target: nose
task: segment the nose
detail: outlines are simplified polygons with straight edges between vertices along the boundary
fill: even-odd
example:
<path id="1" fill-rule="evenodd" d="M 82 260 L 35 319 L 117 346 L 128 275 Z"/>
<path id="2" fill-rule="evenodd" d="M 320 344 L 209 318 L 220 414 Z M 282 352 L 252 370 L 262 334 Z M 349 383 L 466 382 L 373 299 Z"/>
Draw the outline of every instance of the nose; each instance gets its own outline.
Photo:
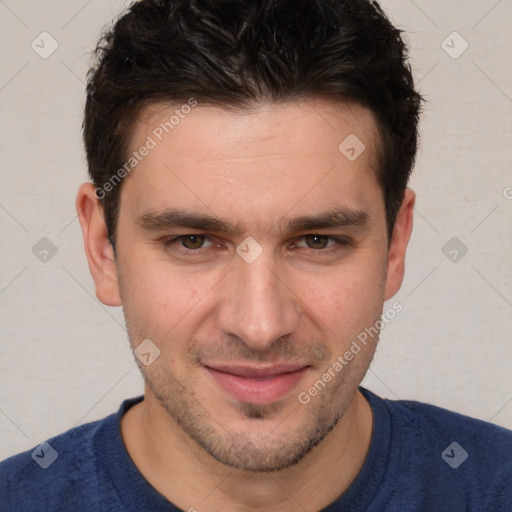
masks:
<path id="1" fill-rule="evenodd" d="M 218 318 L 219 326 L 224 334 L 237 337 L 244 342 L 247 346 L 256 351 L 265 351 L 276 340 L 292 333 L 298 329 L 301 318 L 301 307 L 297 296 L 291 289 L 285 275 L 279 272 L 275 265 L 262 255 L 255 261 L 249 264 L 240 258 L 234 263 L 234 267 L 229 273 L 223 283 L 223 297 Z"/>

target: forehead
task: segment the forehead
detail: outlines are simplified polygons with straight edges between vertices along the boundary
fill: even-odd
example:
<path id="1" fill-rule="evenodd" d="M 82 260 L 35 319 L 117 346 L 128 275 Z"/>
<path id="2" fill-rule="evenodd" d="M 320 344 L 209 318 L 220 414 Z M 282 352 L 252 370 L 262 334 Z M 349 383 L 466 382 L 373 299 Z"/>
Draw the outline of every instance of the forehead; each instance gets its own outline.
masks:
<path id="1" fill-rule="evenodd" d="M 378 138 L 376 125 L 372 112 L 358 105 L 320 100 L 304 100 L 285 104 L 260 104 L 245 110 L 198 104 L 191 108 L 183 108 L 187 103 L 170 105 L 162 103 L 150 105 L 143 110 L 133 128 L 129 142 L 128 158 L 146 146 L 150 148 L 126 177 L 121 202 L 130 205 L 138 215 L 150 206 L 153 210 L 175 207 L 208 209 L 229 216 L 247 214 L 255 218 L 281 216 L 292 209 L 294 214 L 308 213 L 320 204 L 324 207 L 347 207 L 362 210 L 381 193 L 376 176 L 378 159 Z"/>
<path id="2" fill-rule="evenodd" d="M 380 141 L 375 117 L 369 109 L 353 102 L 345 102 L 320 99 L 304 99 L 286 103 L 271 103 L 263 102 L 241 107 L 201 104 L 191 98 L 187 101 L 172 104 L 161 102 L 150 104 L 142 109 L 131 131 L 129 139 L 129 147 L 133 149 L 149 135 L 160 145 L 165 144 L 178 146 L 178 138 L 201 139 L 202 148 L 210 144 L 209 149 L 215 154 L 219 151 L 227 149 L 234 156 L 239 153 L 244 155 L 249 143 L 260 157 L 266 148 L 272 152 L 286 149 L 301 154 L 310 147 L 303 145 L 305 135 L 318 152 L 326 149 L 332 149 L 332 145 L 350 135 L 357 135 L 370 151 L 366 153 L 372 168 L 376 168 Z M 278 136 L 287 134 L 287 144 L 279 147 L 283 140 Z M 325 144 L 317 144 L 320 140 Z"/>

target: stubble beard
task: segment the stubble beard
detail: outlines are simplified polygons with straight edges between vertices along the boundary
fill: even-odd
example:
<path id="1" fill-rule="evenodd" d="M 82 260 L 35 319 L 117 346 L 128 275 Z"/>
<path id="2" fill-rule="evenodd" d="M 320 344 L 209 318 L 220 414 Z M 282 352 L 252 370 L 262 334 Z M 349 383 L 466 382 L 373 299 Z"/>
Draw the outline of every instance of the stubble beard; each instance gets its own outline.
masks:
<path id="1" fill-rule="evenodd" d="M 359 354 L 366 359 L 360 378 L 351 374 L 351 367 L 344 368 L 341 373 L 307 404 L 302 404 L 296 397 L 296 403 L 288 406 L 289 412 L 284 412 L 289 401 L 270 404 L 239 403 L 236 407 L 237 422 L 244 418 L 247 426 L 243 431 L 237 431 L 217 417 L 214 410 L 209 410 L 209 404 L 197 397 L 192 386 L 188 386 L 186 381 L 180 382 L 170 369 L 163 367 L 163 357 L 158 359 L 148 368 L 137 361 L 147 388 L 177 426 L 209 455 L 221 464 L 241 470 L 259 473 L 280 471 L 298 463 L 335 429 L 354 397 L 358 386 L 369 366 L 375 350 L 375 344 L 366 355 Z M 322 361 L 322 367 L 327 367 L 332 357 L 330 349 L 323 343 L 318 342 L 305 349 L 311 360 Z M 123 308 L 130 342 L 133 348 L 135 340 L 148 338 L 141 333 L 148 332 L 148 325 L 137 325 L 137 321 L 132 323 L 125 306 Z M 284 343 L 278 351 L 287 360 L 295 360 L 298 352 L 292 343 Z M 298 410 L 302 412 L 298 424 L 284 431 L 279 427 Z M 197 358 L 186 355 L 185 364 L 188 368 L 199 369 Z M 279 358 L 265 358 L 252 354 L 254 360 L 271 361 Z M 261 422 L 269 422 L 269 428 L 262 434 Z M 208 345 L 204 344 L 203 356 L 208 350 Z M 242 356 L 247 347 L 237 352 Z M 280 416 L 282 420 L 276 424 L 275 419 Z M 255 429 L 251 430 L 251 425 L 255 425 Z"/>
<path id="2" fill-rule="evenodd" d="M 147 385 L 160 404 L 181 430 L 218 462 L 236 469 L 258 473 L 279 471 L 291 467 L 299 462 L 309 453 L 334 429 L 341 419 L 357 391 L 357 385 L 353 391 L 345 389 L 343 376 L 339 375 L 338 385 L 324 388 L 319 395 L 306 406 L 297 402 L 279 423 L 272 421 L 273 427 L 261 434 L 261 423 L 282 416 L 285 410 L 284 404 L 278 403 L 267 405 L 242 403 L 237 406 L 238 417 L 246 420 L 247 427 L 242 431 L 236 431 L 210 411 L 198 400 L 193 391 L 183 386 L 166 370 L 159 368 L 156 372 L 142 372 Z M 296 426 L 283 431 L 278 427 L 298 410 L 304 412 Z M 346 394 L 342 404 L 336 395 Z M 252 423 L 258 432 L 251 431 Z M 333 409 L 333 403 L 340 404 Z"/>

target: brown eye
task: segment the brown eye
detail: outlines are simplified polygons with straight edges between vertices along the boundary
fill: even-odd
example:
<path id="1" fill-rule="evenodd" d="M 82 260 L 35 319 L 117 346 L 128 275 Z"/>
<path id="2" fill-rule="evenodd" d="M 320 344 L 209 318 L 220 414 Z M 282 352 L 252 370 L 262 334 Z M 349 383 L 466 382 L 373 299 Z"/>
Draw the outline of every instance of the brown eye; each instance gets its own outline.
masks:
<path id="1" fill-rule="evenodd" d="M 345 236 L 332 236 L 320 234 L 307 234 L 302 236 L 299 242 L 295 244 L 294 248 L 304 251 L 307 249 L 310 255 L 321 256 L 331 255 L 339 252 L 344 248 L 352 244 L 351 243 L 350 239 Z"/>
<path id="2" fill-rule="evenodd" d="M 315 249 L 322 249 L 326 248 L 328 243 L 330 239 L 330 237 L 323 235 L 305 235 L 304 239 L 309 247 Z"/>
<path id="3" fill-rule="evenodd" d="M 211 240 L 209 236 L 200 234 L 187 234 L 173 237 L 164 237 L 161 241 L 166 251 L 173 253 L 178 256 L 199 257 L 203 257 L 212 250 L 220 247 Z"/>
<path id="4" fill-rule="evenodd" d="M 205 241 L 206 237 L 199 235 L 188 235 L 180 237 L 180 241 L 183 246 L 187 249 L 191 249 L 192 250 L 196 249 L 200 249 L 203 245 Z"/>

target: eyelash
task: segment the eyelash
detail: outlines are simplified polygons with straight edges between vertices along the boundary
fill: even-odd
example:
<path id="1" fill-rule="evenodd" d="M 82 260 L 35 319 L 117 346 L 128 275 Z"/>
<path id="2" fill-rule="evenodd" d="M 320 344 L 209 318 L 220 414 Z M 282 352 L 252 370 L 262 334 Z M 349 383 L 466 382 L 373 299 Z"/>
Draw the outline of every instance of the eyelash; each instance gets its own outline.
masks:
<path id="1" fill-rule="evenodd" d="M 327 243 L 333 240 L 337 244 L 319 249 L 304 247 L 300 247 L 300 249 L 307 249 L 324 255 L 333 253 L 338 251 L 345 246 L 351 245 L 351 241 L 349 238 L 342 236 L 332 236 L 313 233 L 303 235 L 299 238 L 302 240 L 309 236 L 327 237 Z M 209 236 L 200 234 L 188 234 L 177 236 L 163 238 L 162 243 L 166 249 L 178 244 L 185 239 L 192 236 L 202 237 L 205 241 L 209 241 L 218 246 Z M 187 256 L 197 256 L 202 251 L 212 249 L 212 247 L 193 249 L 188 249 L 185 247 L 181 246 L 180 249 L 181 254 Z"/>

